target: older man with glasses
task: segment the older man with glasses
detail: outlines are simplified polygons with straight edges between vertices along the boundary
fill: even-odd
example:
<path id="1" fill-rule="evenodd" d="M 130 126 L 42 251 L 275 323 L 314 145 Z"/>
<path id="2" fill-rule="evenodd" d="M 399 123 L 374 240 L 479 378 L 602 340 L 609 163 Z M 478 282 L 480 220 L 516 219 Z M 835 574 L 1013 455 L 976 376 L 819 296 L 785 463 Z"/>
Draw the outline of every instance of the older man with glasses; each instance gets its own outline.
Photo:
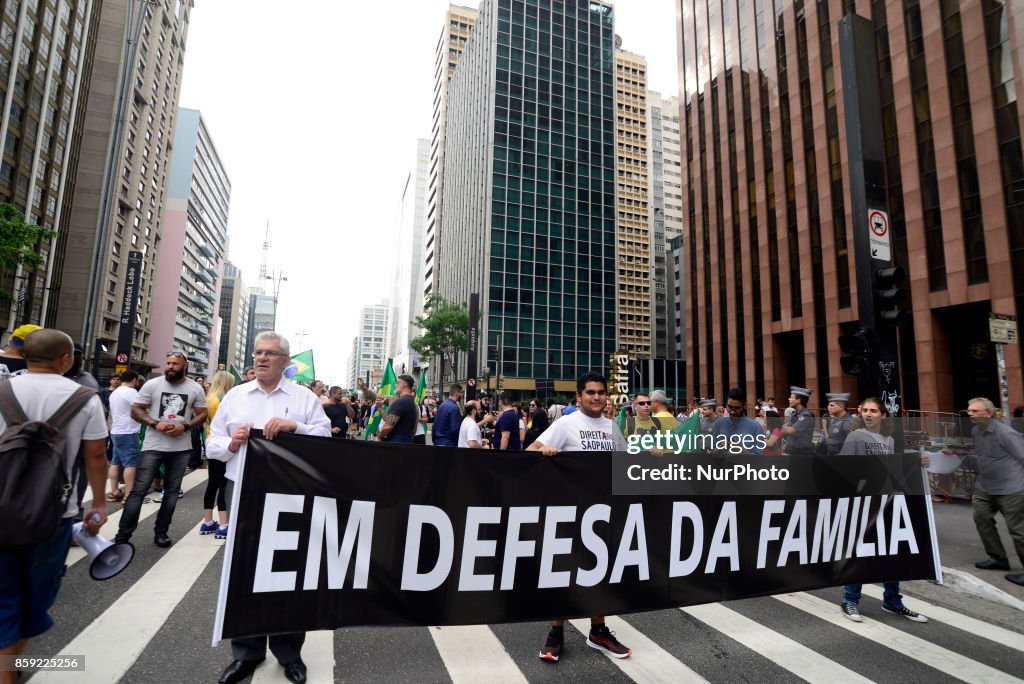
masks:
<path id="1" fill-rule="evenodd" d="M 182 351 L 167 352 L 164 374 L 145 383 L 138 393 L 131 408 L 131 418 L 147 427 L 140 455 L 133 488 L 126 501 L 115 540 L 122 543 L 128 541 L 137 528 L 142 502 L 162 464 L 165 470 L 163 482 L 164 493 L 154 527 L 154 543 L 161 548 L 168 548 L 172 543 L 168 533 L 178 498 L 179 489 L 192 451 L 191 430 L 205 423 L 207 415 L 206 395 L 202 387 L 188 376 L 188 359 Z"/>
<path id="2" fill-rule="evenodd" d="M 227 493 L 228 505 L 232 505 L 233 488 L 238 469 L 237 453 L 248 440 L 250 428 L 262 429 L 264 438 L 272 440 L 284 432 L 329 437 L 331 433 L 331 424 L 317 396 L 305 388 L 284 378 L 283 374 L 290 361 L 290 347 L 286 338 L 275 332 L 265 331 L 256 336 L 254 343 L 255 381 L 232 388 L 221 401 L 212 424 L 207 446 L 207 457 L 226 462 Z M 307 679 L 307 668 L 300 655 L 306 633 L 298 632 L 232 639 L 233 660 L 222 673 L 219 684 L 234 684 L 248 678 L 263 660 L 268 646 L 284 670 L 285 679 L 296 684 L 302 684 Z"/>

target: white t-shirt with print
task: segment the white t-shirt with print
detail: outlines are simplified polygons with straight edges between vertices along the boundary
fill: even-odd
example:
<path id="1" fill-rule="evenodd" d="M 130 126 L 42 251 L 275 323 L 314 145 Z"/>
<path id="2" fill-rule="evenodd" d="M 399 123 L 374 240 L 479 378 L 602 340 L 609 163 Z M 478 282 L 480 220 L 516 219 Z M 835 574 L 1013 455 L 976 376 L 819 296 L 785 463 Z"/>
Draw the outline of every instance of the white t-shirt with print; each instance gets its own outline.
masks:
<path id="1" fill-rule="evenodd" d="M 602 416 L 594 418 L 587 417 L 582 411 L 577 410 L 555 422 L 535 440 L 545 446 L 553 447 L 559 451 L 626 451 L 626 445 L 624 437 L 611 420 Z"/>

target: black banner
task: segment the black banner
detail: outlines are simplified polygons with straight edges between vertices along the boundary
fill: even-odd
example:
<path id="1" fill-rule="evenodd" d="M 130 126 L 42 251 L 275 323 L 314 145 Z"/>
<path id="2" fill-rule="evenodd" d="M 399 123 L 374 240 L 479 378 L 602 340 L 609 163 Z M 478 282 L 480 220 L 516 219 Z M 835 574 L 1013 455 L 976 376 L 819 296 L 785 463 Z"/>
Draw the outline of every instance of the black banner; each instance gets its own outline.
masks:
<path id="1" fill-rule="evenodd" d="M 893 472 L 920 473 L 916 454 L 892 460 L 868 455 L 846 460 L 837 470 L 856 468 L 862 475 L 821 478 L 827 490 L 811 493 L 712 495 L 658 494 L 612 495 L 615 463 L 612 453 L 563 453 L 550 459 L 533 452 L 512 454 L 283 435 L 269 442 L 253 431 L 235 490 L 214 638 L 368 625 L 437 625 L 482 624 L 621 614 L 856 583 L 937 577 L 939 565 L 931 513 L 921 478 L 893 478 Z M 814 469 L 816 457 L 786 459 L 788 470 Z M 730 463 L 763 462 L 764 458 L 737 456 Z"/>

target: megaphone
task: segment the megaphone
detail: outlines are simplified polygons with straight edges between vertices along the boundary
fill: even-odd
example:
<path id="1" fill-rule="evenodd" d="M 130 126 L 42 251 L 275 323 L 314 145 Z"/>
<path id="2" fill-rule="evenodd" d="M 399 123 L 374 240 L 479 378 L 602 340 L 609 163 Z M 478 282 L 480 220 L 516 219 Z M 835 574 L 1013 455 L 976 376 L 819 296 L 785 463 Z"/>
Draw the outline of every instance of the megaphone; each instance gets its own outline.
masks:
<path id="1" fill-rule="evenodd" d="M 135 551 L 134 547 L 130 542 L 124 543 L 114 543 L 99 535 L 91 535 L 83 529 L 83 523 L 79 522 L 73 525 L 73 537 L 88 554 L 92 560 L 89 571 L 92 578 L 98 581 L 110 579 L 118 574 L 129 565 L 133 558 Z"/>

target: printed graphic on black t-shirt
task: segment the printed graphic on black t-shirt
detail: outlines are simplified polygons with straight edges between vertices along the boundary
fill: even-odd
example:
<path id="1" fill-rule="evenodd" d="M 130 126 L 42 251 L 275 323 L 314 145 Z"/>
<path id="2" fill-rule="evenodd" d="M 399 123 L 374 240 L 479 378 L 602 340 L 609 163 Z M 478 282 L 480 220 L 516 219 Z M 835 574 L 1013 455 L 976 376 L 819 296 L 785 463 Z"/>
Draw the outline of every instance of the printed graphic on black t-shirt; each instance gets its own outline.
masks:
<path id="1" fill-rule="evenodd" d="M 184 421 L 184 415 L 188 402 L 188 394 L 183 394 L 162 392 L 160 398 L 158 419 L 169 421 Z"/>

